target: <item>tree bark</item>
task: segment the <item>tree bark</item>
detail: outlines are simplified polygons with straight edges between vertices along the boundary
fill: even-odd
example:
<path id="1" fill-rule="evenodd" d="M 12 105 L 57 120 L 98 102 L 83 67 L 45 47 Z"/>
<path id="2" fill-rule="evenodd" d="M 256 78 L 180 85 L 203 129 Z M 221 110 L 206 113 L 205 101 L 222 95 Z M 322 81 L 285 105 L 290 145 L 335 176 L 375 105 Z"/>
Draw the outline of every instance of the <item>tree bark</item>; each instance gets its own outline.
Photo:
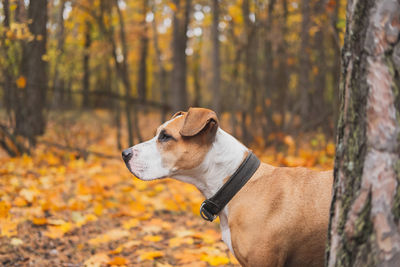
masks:
<path id="1" fill-rule="evenodd" d="M 34 38 L 34 39 L 25 45 L 24 49 L 22 73 L 26 78 L 26 88 L 24 88 L 22 114 L 16 122 L 16 129 L 18 133 L 28 138 L 34 146 L 36 137 L 44 133 L 45 125 L 45 119 L 44 110 L 46 101 L 47 81 L 47 64 L 42 57 L 46 54 L 46 48 L 47 32 L 46 28 L 47 18 L 47 0 L 38 0 L 30 2 L 28 10 L 28 17 L 31 22 L 29 25 L 29 29 Z"/>
<path id="2" fill-rule="evenodd" d="M 220 14 L 219 5 L 219 0 L 213 0 L 212 5 L 213 14 L 212 21 L 213 19 L 212 26 L 212 47 L 213 45 L 212 54 L 212 92 L 213 96 L 212 105 L 214 111 L 218 114 L 221 112 L 221 103 L 220 80 L 220 54 L 219 31 L 218 27 L 219 23 L 219 12 Z"/>
<path id="3" fill-rule="evenodd" d="M 83 93 L 82 108 L 89 108 L 90 106 L 89 98 L 90 86 L 90 65 L 89 67 L 90 61 L 90 48 L 92 40 L 91 37 L 91 25 L 89 21 L 86 21 L 85 30 L 84 52 L 83 61 L 83 83 L 82 85 L 83 89 Z"/>
<path id="4" fill-rule="evenodd" d="M 273 64 L 274 60 L 274 56 L 272 46 L 272 42 L 273 38 L 272 33 L 272 29 L 274 20 L 273 16 L 276 2 L 276 0 L 271 0 L 268 4 L 268 9 L 265 29 L 266 33 L 266 38 L 264 46 L 265 61 L 264 76 L 264 87 L 261 106 L 263 108 L 263 112 L 267 122 L 263 124 L 263 134 L 264 140 L 267 140 L 270 133 L 276 129 L 276 125 L 274 123 L 272 119 L 272 107 L 271 105 L 273 96 L 274 86 L 276 84 L 275 75 Z M 267 106 L 267 101 L 269 103 Z"/>
<path id="5" fill-rule="evenodd" d="M 400 43 L 399 39 L 400 27 L 400 2 L 395 0 L 371 0 L 359 1 L 349 0 L 347 8 L 347 23 L 342 58 L 342 72 L 340 86 L 341 111 L 339 117 L 332 206 L 328 238 L 327 266 L 399 266 L 400 260 L 400 117 Z"/>
<path id="6" fill-rule="evenodd" d="M 65 84 L 64 77 L 60 74 L 59 67 L 61 62 L 58 60 L 56 60 L 54 68 L 54 84 L 53 93 L 54 91 L 53 100 L 53 107 L 61 107 L 64 103 L 64 93 L 65 87 L 64 89 Z M 64 19 L 63 15 L 65 8 L 65 0 L 61 0 L 59 4 L 59 11 L 57 21 L 57 50 L 59 57 L 63 57 L 64 51 L 65 34 Z"/>
<path id="7" fill-rule="evenodd" d="M 167 72 L 164 66 L 162 59 L 161 51 L 160 49 L 157 29 L 156 14 L 155 4 L 153 0 L 152 7 L 152 11 L 154 15 L 154 18 L 152 22 L 153 38 L 154 50 L 155 50 L 157 65 L 158 63 L 158 73 L 159 87 L 161 99 L 161 103 L 165 105 L 168 103 L 168 91 L 167 76 Z M 166 120 L 167 110 L 163 107 L 161 110 L 161 121 L 162 123 Z"/>
<path id="8" fill-rule="evenodd" d="M 302 23 L 301 24 L 301 43 L 299 65 L 299 75 L 300 105 L 300 113 L 303 123 L 308 119 L 309 97 L 310 82 L 309 77 L 310 60 L 309 57 L 309 38 L 310 16 L 310 4 L 309 0 L 302 0 L 301 3 Z"/>
<path id="9" fill-rule="evenodd" d="M 174 0 L 175 9 L 173 17 L 173 38 L 172 42 L 173 56 L 173 64 L 171 93 L 172 95 L 172 103 L 173 112 L 181 110 L 186 110 L 188 106 L 186 82 L 187 80 L 187 65 L 186 58 L 187 36 L 186 34 L 189 22 L 189 17 L 191 5 L 191 0 Z"/>
<path id="10" fill-rule="evenodd" d="M 147 66 L 146 62 L 148 53 L 148 47 L 149 39 L 147 35 L 147 30 L 146 15 L 148 7 L 147 2 L 149 1 L 147 0 L 143 0 L 143 11 L 142 15 L 143 17 L 141 22 L 140 45 L 139 54 L 139 63 L 138 80 L 137 85 L 138 95 L 139 99 L 146 100 L 147 88 Z"/>

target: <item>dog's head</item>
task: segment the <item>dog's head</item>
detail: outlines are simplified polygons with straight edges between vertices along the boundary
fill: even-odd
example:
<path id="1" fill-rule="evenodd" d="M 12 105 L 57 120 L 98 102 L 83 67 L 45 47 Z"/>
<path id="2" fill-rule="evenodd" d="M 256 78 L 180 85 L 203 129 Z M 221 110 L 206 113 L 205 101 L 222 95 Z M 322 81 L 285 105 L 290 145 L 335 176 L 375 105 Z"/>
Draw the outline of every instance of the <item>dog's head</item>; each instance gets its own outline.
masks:
<path id="1" fill-rule="evenodd" d="M 193 169 L 200 165 L 210 148 L 215 138 L 219 123 L 215 112 L 211 110 L 202 108 L 191 108 L 186 112 L 178 112 L 168 121 L 158 128 L 155 137 L 148 141 L 134 146 L 123 151 L 122 156 L 128 169 L 137 177 L 143 180 L 150 180 L 178 175 L 187 170 Z"/>

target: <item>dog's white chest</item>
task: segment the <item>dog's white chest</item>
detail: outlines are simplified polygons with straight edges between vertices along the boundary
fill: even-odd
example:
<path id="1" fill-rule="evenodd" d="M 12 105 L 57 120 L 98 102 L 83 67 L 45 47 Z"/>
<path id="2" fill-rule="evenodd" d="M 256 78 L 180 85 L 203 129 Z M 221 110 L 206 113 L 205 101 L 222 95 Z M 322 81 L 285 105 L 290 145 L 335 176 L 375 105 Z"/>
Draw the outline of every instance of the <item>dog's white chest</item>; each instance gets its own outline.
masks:
<path id="1" fill-rule="evenodd" d="M 224 242 L 228 247 L 232 254 L 234 254 L 233 247 L 232 249 L 231 235 L 229 226 L 228 221 L 228 212 L 226 206 L 221 213 L 219 217 L 220 217 L 220 226 L 222 235 L 222 239 Z"/>

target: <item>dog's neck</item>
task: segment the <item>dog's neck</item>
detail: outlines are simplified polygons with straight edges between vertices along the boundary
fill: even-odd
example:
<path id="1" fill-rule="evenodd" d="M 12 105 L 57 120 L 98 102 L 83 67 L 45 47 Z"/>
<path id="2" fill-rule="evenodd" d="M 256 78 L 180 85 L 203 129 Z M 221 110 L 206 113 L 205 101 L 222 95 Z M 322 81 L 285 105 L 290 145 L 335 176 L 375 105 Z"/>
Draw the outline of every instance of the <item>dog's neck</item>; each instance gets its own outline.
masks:
<path id="1" fill-rule="evenodd" d="M 174 176 L 177 179 L 195 185 L 207 199 L 213 196 L 224 183 L 224 181 L 232 175 L 240 165 L 248 152 L 247 148 L 232 136 L 219 128 L 218 129 L 214 141 L 203 161 L 200 165 L 193 169 L 184 172 Z"/>

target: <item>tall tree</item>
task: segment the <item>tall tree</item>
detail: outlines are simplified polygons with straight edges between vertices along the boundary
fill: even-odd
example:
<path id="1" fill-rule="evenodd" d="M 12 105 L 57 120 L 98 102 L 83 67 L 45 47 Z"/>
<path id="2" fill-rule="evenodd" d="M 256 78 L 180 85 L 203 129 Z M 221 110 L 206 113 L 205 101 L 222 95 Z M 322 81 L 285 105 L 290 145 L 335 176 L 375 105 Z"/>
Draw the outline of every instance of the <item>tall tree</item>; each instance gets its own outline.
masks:
<path id="1" fill-rule="evenodd" d="M 400 45 L 399 34 L 400 2 L 395 0 L 371 0 L 359 1 L 349 0 L 347 7 L 347 23 L 342 58 L 342 72 L 340 86 L 341 111 L 339 116 L 337 146 L 334 174 L 334 189 L 329 230 L 329 250 L 327 254 L 327 266 L 399 266 L 400 260 L 400 118 Z"/>
<path id="2" fill-rule="evenodd" d="M 212 21 L 213 19 L 212 26 L 212 47 L 213 45 L 212 54 L 212 85 L 213 101 L 212 106 L 214 111 L 218 114 L 220 113 L 221 102 L 220 83 L 220 53 L 219 30 L 218 28 L 219 24 L 219 12 L 220 14 L 219 1 L 217 0 L 213 0 L 212 4 L 213 16 Z"/>
<path id="3" fill-rule="evenodd" d="M 188 105 L 188 100 L 186 84 L 187 86 L 187 63 L 186 58 L 187 36 L 186 34 L 188 27 L 190 16 L 191 0 L 174 0 L 173 31 L 172 45 L 173 55 L 173 65 L 171 90 L 172 98 L 172 107 L 174 111 L 181 110 L 186 110 Z"/>
<path id="4" fill-rule="evenodd" d="M 83 89 L 83 94 L 82 107 L 87 109 L 90 105 L 89 101 L 90 85 L 90 47 L 92 42 L 91 33 L 91 25 L 90 21 L 86 20 L 85 23 L 84 41 L 83 62 L 83 81 L 82 85 Z"/>
<path id="5" fill-rule="evenodd" d="M 56 60 L 54 67 L 54 80 L 53 89 L 54 93 L 53 100 L 53 106 L 57 107 L 64 102 L 64 89 L 65 81 L 60 72 L 60 68 L 61 64 L 60 60 Z M 65 33 L 64 19 L 65 1 L 67 0 L 63 0 L 59 2 L 59 11 L 57 15 L 57 31 L 56 35 L 57 41 L 57 47 L 58 57 L 62 57 L 64 53 Z"/>
<path id="6" fill-rule="evenodd" d="M 310 0 L 301 0 L 301 10 L 302 16 L 301 31 L 300 35 L 301 39 L 301 45 L 299 59 L 299 79 L 300 101 L 300 114 L 303 121 L 305 121 L 308 119 L 309 97 L 310 82 L 309 75 L 310 62 L 309 53 L 309 39 L 310 17 Z"/>
<path id="7" fill-rule="evenodd" d="M 164 66 L 164 65 L 159 44 L 158 32 L 157 28 L 156 13 L 155 1 L 152 1 L 152 6 L 151 6 L 154 17 L 152 22 L 153 40 L 154 47 L 157 65 L 158 65 L 158 77 L 161 100 L 163 107 L 161 111 L 161 122 L 164 122 L 166 120 L 167 110 L 165 107 L 168 102 L 168 93 L 167 76 L 167 72 Z"/>
<path id="8" fill-rule="evenodd" d="M 45 116 L 44 112 L 46 101 L 47 79 L 47 64 L 44 58 L 46 51 L 47 29 L 46 31 L 47 15 L 47 0 L 30 1 L 28 12 L 28 18 L 31 22 L 29 25 L 29 31 L 34 39 L 25 45 L 23 54 L 22 71 L 23 76 L 26 77 L 26 86 L 21 100 L 23 104 L 19 106 L 23 109 L 21 115 L 16 122 L 16 129 L 18 133 L 28 138 L 32 144 L 35 144 L 36 137 L 44 133 L 45 125 Z"/>
<path id="9" fill-rule="evenodd" d="M 147 66 L 146 62 L 148 53 L 148 45 L 149 41 L 147 28 L 148 28 L 146 20 L 146 16 L 148 9 L 148 0 L 142 0 L 142 19 L 140 23 L 141 27 L 140 38 L 139 59 L 139 67 L 137 83 L 137 87 L 139 99 L 146 100 L 147 88 Z"/>

